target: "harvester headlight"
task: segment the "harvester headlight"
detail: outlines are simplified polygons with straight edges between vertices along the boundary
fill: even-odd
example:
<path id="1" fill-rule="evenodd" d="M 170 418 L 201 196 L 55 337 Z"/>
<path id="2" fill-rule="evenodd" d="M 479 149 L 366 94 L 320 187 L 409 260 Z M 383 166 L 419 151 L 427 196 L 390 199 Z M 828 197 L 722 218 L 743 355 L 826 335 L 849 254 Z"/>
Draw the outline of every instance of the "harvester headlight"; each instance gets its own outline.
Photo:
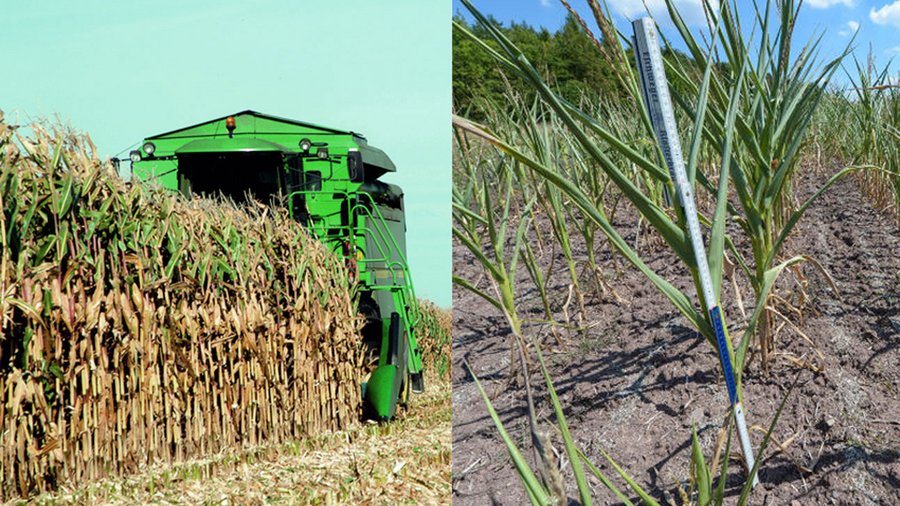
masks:
<path id="1" fill-rule="evenodd" d="M 149 156 L 153 155 L 155 151 L 155 146 L 156 145 L 151 142 L 146 142 L 142 147 L 143 151 Z"/>
<path id="2" fill-rule="evenodd" d="M 312 143 L 309 138 L 304 138 L 299 141 L 299 146 L 304 153 L 308 153 L 312 145 Z"/>
<path id="3" fill-rule="evenodd" d="M 316 152 L 316 156 L 321 159 L 327 159 L 329 155 L 328 148 L 324 147 L 319 147 Z"/>
<path id="4" fill-rule="evenodd" d="M 141 155 L 140 151 L 136 150 L 132 150 L 129 155 L 132 162 L 137 162 L 141 161 Z"/>

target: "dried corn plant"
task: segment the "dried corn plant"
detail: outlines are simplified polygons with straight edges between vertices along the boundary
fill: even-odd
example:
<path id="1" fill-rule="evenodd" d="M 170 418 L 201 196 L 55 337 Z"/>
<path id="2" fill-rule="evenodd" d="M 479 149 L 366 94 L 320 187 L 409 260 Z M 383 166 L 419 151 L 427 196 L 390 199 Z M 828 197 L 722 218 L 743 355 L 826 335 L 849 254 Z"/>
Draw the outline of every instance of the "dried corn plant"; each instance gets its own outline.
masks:
<path id="1" fill-rule="evenodd" d="M 210 200 L 188 201 L 177 195 L 122 182 L 97 156 L 89 138 L 32 127 L 33 137 L 22 135 L 0 115 L 0 315 L 0 500 L 51 489 L 62 483 L 79 483 L 153 463 L 177 461 L 243 445 L 292 440 L 318 431 L 341 429 L 359 419 L 362 360 L 355 296 L 342 263 L 282 212 L 260 205 L 248 209 Z"/>
<path id="2" fill-rule="evenodd" d="M 422 349 L 422 356 L 425 363 L 425 370 L 436 376 L 439 380 L 450 380 L 451 335 L 452 329 L 451 314 L 449 310 L 441 308 L 429 301 L 420 299 L 418 303 L 420 320 L 417 326 L 417 339 Z"/>

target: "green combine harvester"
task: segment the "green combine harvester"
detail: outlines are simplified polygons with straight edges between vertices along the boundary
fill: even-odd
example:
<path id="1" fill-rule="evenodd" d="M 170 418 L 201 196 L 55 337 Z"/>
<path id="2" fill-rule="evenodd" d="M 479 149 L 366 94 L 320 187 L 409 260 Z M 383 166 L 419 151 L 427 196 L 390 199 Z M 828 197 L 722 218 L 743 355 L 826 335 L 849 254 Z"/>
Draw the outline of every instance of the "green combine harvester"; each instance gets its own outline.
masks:
<path id="1" fill-rule="evenodd" d="M 403 192 L 398 186 L 379 181 L 384 175 L 397 169 L 386 153 L 368 144 L 363 135 L 267 115 L 250 110 L 145 138 L 140 149 L 130 152 L 133 179 L 153 182 L 186 195 L 225 196 L 239 203 L 252 199 L 266 203 L 274 200 L 287 206 L 291 217 L 306 226 L 321 242 L 343 258 L 360 293 L 358 310 L 366 319 L 362 338 L 371 362 L 378 363 L 362 387 L 366 416 L 383 421 L 394 417 L 398 403 L 405 403 L 410 391 L 424 391 L 423 366 L 416 338 L 416 325 L 420 317 L 406 258 Z"/>

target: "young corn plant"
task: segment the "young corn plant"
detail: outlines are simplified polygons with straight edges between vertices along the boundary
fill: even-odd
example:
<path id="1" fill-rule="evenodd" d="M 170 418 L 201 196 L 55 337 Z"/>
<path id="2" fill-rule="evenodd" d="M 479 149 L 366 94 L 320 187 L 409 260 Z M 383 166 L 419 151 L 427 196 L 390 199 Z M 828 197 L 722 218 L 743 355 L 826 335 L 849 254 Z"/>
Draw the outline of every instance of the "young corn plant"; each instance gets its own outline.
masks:
<path id="1" fill-rule="evenodd" d="M 570 291 L 577 301 L 579 322 L 583 319 L 584 308 L 583 293 L 578 277 L 578 271 L 572 251 L 569 228 L 570 224 L 563 218 L 562 202 L 558 189 L 547 185 L 546 181 L 532 177 L 530 172 L 522 170 L 520 163 L 512 162 L 512 172 L 506 173 L 507 160 L 503 157 L 481 165 L 480 170 L 494 173 L 496 178 L 512 177 L 513 192 L 511 196 L 514 201 L 526 201 L 525 195 L 533 195 L 535 199 L 529 222 L 539 249 L 543 250 L 544 236 L 555 239 L 554 245 L 559 246 L 569 273 Z M 534 154 L 552 163 L 562 163 L 563 155 L 558 145 L 552 142 L 551 126 L 538 120 L 542 116 L 539 103 L 527 107 L 522 99 L 510 90 L 506 95 L 512 106 L 508 110 L 501 109 L 500 105 L 488 102 L 484 107 L 488 123 L 505 137 L 514 137 L 522 140 Z M 553 261 L 546 270 L 540 265 L 539 258 L 529 240 L 523 240 L 520 257 L 541 297 L 547 323 L 556 324 L 546 285 L 552 275 Z M 565 322 L 561 325 L 570 326 L 568 304 L 564 304 Z M 466 158 L 465 163 L 470 163 L 471 154 L 460 150 L 460 156 Z M 549 227 L 542 227 L 543 222 L 535 219 L 538 215 L 544 216 Z M 510 116 L 518 119 L 510 122 Z"/>
<path id="2" fill-rule="evenodd" d="M 848 150 L 855 163 L 867 163 L 879 168 L 877 171 L 868 171 L 860 175 L 859 180 L 863 189 L 877 207 L 887 211 L 900 220 L 900 141 L 900 85 L 891 84 L 890 66 L 877 70 L 873 58 L 870 54 L 866 66 L 854 59 L 856 74 L 848 74 L 853 86 L 853 95 L 855 99 L 850 108 L 850 117 L 856 127 L 850 129 L 853 133 Z"/>
<path id="3" fill-rule="evenodd" d="M 708 8 L 715 44 L 704 49 L 689 29 L 672 2 L 666 4 L 691 58 L 668 59 L 667 71 L 676 90 L 672 96 L 694 124 L 687 138 L 687 171 L 690 181 L 715 195 L 716 206 L 712 216 L 700 217 L 710 228 L 708 260 L 716 294 L 719 298 L 726 247 L 749 280 L 757 302 L 736 351 L 732 351 L 739 384 L 748 349 L 760 321 L 759 343 L 765 365 L 772 347 L 770 316 L 766 310 L 776 278 L 787 267 L 807 259 L 800 255 L 781 260 L 783 244 L 807 208 L 829 187 L 856 168 L 847 168 L 832 176 L 811 198 L 794 208 L 791 178 L 796 168 L 809 124 L 828 82 L 845 54 L 821 66 L 814 61 L 818 40 L 808 43 L 793 60 L 791 44 L 797 9 L 791 0 L 784 0 L 756 9 L 756 25 L 761 38 L 755 47 L 743 36 L 733 2 L 723 2 L 718 12 Z M 686 266 L 700 293 L 697 267 L 686 235 L 684 217 L 670 215 L 610 153 L 627 160 L 647 178 L 669 185 L 668 171 L 659 156 L 649 156 L 618 135 L 614 129 L 559 97 L 531 65 L 525 55 L 467 0 L 463 0 L 499 51 L 458 24 L 456 28 L 476 42 L 509 73 L 526 81 L 568 128 L 571 135 L 663 241 Z M 715 347 L 713 333 L 706 315 L 696 309 L 689 296 L 652 271 L 611 225 L 595 202 L 562 171 L 525 154 L 522 149 L 471 123 L 472 131 L 497 141 L 492 143 L 559 188 L 606 234 L 613 247 L 644 274 Z M 749 239 L 752 257 L 746 259 L 724 232 L 727 219 L 733 219 Z M 699 163 L 704 143 L 717 151 L 719 181 Z M 739 207 L 729 201 L 730 190 L 736 194 Z M 702 78 L 692 79 L 700 71 Z"/>
<path id="4" fill-rule="evenodd" d="M 565 260 L 570 282 L 570 290 L 578 304 L 578 318 L 579 324 L 583 323 L 585 310 L 583 291 L 579 279 L 579 273 L 573 253 L 571 237 L 569 230 L 570 225 L 565 208 L 564 198 L 559 189 L 543 180 L 532 179 L 532 183 L 537 201 L 548 221 Z M 568 163 L 567 156 L 554 133 L 553 126 L 549 121 L 539 122 L 538 118 L 547 116 L 538 104 L 535 110 L 522 115 L 522 120 L 520 138 L 525 138 L 525 144 L 532 154 L 544 164 L 550 166 L 565 167 Z M 563 307 L 569 324 L 568 312 L 567 304 Z"/>
<path id="5" fill-rule="evenodd" d="M 847 146 L 856 146 L 856 137 L 860 132 L 856 129 L 847 129 L 846 118 L 853 118 L 855 113 L 853 105 L 844 94 L 843 90 L 832 85 L 823 97 L 810 129 L 815 149 L 815 166 L 820 171 L 826 168 L 828 160 L 838 160 L 844 163 L 852 159 L 849 153 L 854 151 Z"/>
<path id="6" fill-rule="evenodd" d="M 488 275 L 493 293 L 481 289 L 473 281 L 454 275 L 453 282 L 477 295 L 498 309 L 507 319 L 513 337 L 510 360 L 510 381 L 514 378 L 517 351 L 523 375 L 528 408 L 531 440 L 535 461 L 540 463 L 540 489 L 527 489 L 530 497 L 539 504 L 550 504 L 551 498 L 565 498 L 560 486 L 561 479 L 555 469 L 537 424 L 527 360 L 528 348 L 533 342 L 523 334 L 522 323 L 515 301 L 515 282 L 518 260 L 528 257 L 523 246 L 525 233 L 532 219 L 531 210 L 535 201 L 532 197 L 517 213 L 511 210 L 519 198 L 515 175 L 517 162 L 501 157 L 494 163 L 488 162 L 496 171 L 475 168 L 468 153 L 463 152 L 459 162 L 464 170 L 456 175 L 453 193 L 453 234 L 456 240 L 470 252 Z M 520 452 L 512 444 L 509 449 L 518 470 L 531 478 L 538 479 L 523 460 Z M 469 145 L 464 128 L 457 132 L 457 143 L 464 152 Z M 498 414 L 489 406 L 490 415 L 499 421 Z M 501 433 L 506 441 L 510 441 L 501 423 Z M 555 499 L 552 504 L 564 504 Z M 513 228 L 513 224 L 517 219 L 518 225 Z"/>
<path id="7" fill-rule="evenodd" d="M 457 173 L 452 195 L 453 237 L 472 254 L 488 275 L 491 289 L 486 291 L 477 286 L 477 282 L 454 275 L 453 283 L 477 295 L 499 310 L 507 320 L 515 342 L 520 348 L 524 346 L 522 335 L 522 321 L 515 302 L 515 278 L 523 240 L 534 201 L 530 201 L 517 214 L 513 208 L 516 203 L 515 177 L 511 165 L 517 163 L 502 157 L 498 159 L 496 172 L 482 169 L 473 164 L 469 156 L 464 155 L 459 158 L 464 171 Z M 468 146 L 464 132 L 457 132 L 457 141 L 460 146 Z M 513 345 L 509 371 L 513 371 L 514 355 L 517 347 Z"/>
<path id="8" fill-rule="evenodd" d="M 597 209 L 609 222 L 613 221 L 621 199 L 621 194 L 614 190 L 610 180 L 602 171 L 594 170 L 592 158 L 572 136 L 567 134 L 567 127 L 553 111 L 547 111 L 544 115 L 546 123 L 552 125 L 552 135 L 563 148 L 567 155 L 564 164 L 558 164 L 561 171 L 591 199 L 598 204 Z M 591 220 L 583 218 L 579 209 L 575 206 L 565 205 L 566 220 L 580 232 L 587 254 L 587 269 L 593 275 L 594 289 L 605 295 L 610 295 L 617 300 L 621 300 L 596 257 L 598 226 Z M 641 138 L 629 122 L 629 118 L 633 118 L 634 111 L 621 104 L 611 102 L 596 104 L 586 96 L 581 102 L 584 107 L 608 118 L 608 124 L 620 138 L 627 139 L 636 144 L 641 144 Z M 644 187 L 652 200 L 658 203 L 663 203 L 662 185 L 647 178 L 645 172 L 633 170 L 631 178 Z M 642 221 L 638 220 L 634 249 L 639 250 L 640 232 Z M 646 142 L 643 147 L 650 152 L 655 151 L 655 145 Z M 529 172 L 534 179 L 544 179 L 534 172 Z M 617 153 L 610 151 L 609 156 L 616 157 Z M 620 163 L 628 165 L 628 161 L 623 159 Z"/>
<path id="9" fill-rule="evenodd" d="M 785 242 L 808 207 L 829 187 L 859 167 L 849 167 L 837 172 L 803 204 L 795 202 L 792 181 L 808 138 L 807 133 L 831 79 L 851 46 L 825 64 L 815 62 L 822 34 L 812 39 L 797 52 L 794 46 L 794 28 L 800 5 L 792 0 L 780 0 L 755 6 L 755 16 L 760 39 L 756 44 L 744 36 L 736 5 L 725 1 L 718 15 L 707 3 L 707 15 L 724 29 L 717 31 L 721 57 L 705 50 L 671 3 L 667 3 L 671 16 L 696 68 L 703 68 L 711 62 L 725 69 L 726 73 L 714 72 L 708 88 L 708 112 L 704 132 L 705 140 L 715 146 L 723 146 L 726 135 L 736 128 L 738 138 L 728 172 L 740 205 L 734 212 L 734 219 L 751 243 L 751 258 L 745 258 L 737 249 L 732 252 L 749 280 L 757 300 L 757 309 L 762 308 L 758 338 L 763 367 L 768 368 L 768 358 L 774 347 L 773 319 L 769 281 L 781 257 Z M 731 105 L 733 82 L 727 75 L 742 75 L 744 100 L 738 108 L 733 127 L 727 125 L 724 110 Z M 699 96 L 701 90 L 683 68 L 673 65 L 667 69 L 679 89 L 686 89 Z M 676 91 L 673 95 L 685 112 L 696 119 L 694 101 Z M 743 341 L 737 357 L 740 368 L 744 365 L 747 345 Z"/>

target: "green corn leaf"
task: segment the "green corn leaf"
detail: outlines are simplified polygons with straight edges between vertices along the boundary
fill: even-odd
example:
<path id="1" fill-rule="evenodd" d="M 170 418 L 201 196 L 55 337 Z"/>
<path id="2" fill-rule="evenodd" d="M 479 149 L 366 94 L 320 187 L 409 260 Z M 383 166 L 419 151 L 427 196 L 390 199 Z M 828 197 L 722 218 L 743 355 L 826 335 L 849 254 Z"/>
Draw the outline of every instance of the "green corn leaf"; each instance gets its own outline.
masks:
<path id="1" fill-rule="evenodd" d="M 76 199 L 75 178 L 69 173 L 64 180 L 63 185 L 58 203 L 58 207 L 55 210 L 58 218 L 64 218 L 66 215 L 72 207 Z"/>
<path id="2" fill-rule="evenodd" d="M 692 135 L 686 167 L 687 176 L 690 186 L 694 189 L 697 169 L 699 163 L 700 151 L 702 144 L 703 132 L 706 115 L 710 80 L 713 67 L 713 59 L 708 57 L 706 66 L 699 90 L 697 101 L 696 111 L 693 111 L 694 129 Z"/>
<path id="3" fill-rule="evenodd" d="M 631 490 L 638 495 L 645 504 L 649 506 L 659 506 L 659 503 L 645 490 L 620 466 L 612 458 L 608 453 L 601 449 L 600 451 L 604 457 L 619 475 L 628 485 Z"/>
<path id="4" fill-rule="evenodd" d="M 60 134 L 57 138 L 55 143 L 55 147 L 50 168 L 51 170 L 55 170 L 59 167 L 59 163 L 63 152 L 64 142 L 63 136 Z"/>
<path id="5" fill-rule="evenodd" d="M 566 419 L 548 371 L 545 364 L 541 350 L 539 345 L 534 347 L 547 388 L 567 454 L 569 458 L 579 491 L 581 502 L 583 506 L 590 506 L 592 501 L 583 466 L 573 439 L 570 433 Z"/>
<path id="6" fill-rule="evenodd" d="M 586 466 L 591 473 L 600 480 L 603 485 L 607 487 L 625 506 L 633 506 L 633 504 L 627 496 L 595 465 L 593 464 L 581 450 L 578 450 L 579 455 Z"/>
<path id="7" fill-rule="evenodd" d="M 731 450 L 732 434 L 733 424 L 731 421 L 732 414 L 730 412 L 727 422 L 727 434 L 725 450 L 723 456 L 722 468 L 719 477 L 714 493 L 713 499 L 717 506 L 721 506 L 724 500 L 725 494 L 725 488 L 727 480 L 727 475 L 729 463 L 729 458 Z"/>
<path id="8" fill-rule="evenodd" d="M 23 338 L 22 347 L 22 361 L 21 366 L 23 370 L 28 370 L 29 362 L 29 351 L 30 343 L 33 337 L 34 331 L 33 327 L 26 327 Z"/>
<path id="9" fill-rule="evenodd" d="M 43 263 L 49 252 L 56 242 L 57 240 L 57 236 L 52 234 L 44 237 L 44 238 L 40 245 L 36 250 L 34 255 L 32 258 L 32 265 L 36 266 Z"/>
<path id="10" fill-rule="evenodd" d="M 5 301 L 11 305 L 19 309 L 24 313 L 43 327 L 49 331 L 50 329 L 36 307 L 25 301 L 18 298 L 10 297 L 6 297 Z M 46 296 L 45 298 L 45 304 L 46 302 Z"/>
<path id="11" fill-rule="evenodd" d="M 764 459 L 764 452 L 777 423 L 782 413 L 788 399 L 798 383 L 803 371 L 801 369 L 797 374 L 794 380 L 782 399 L 780 404 L 770 424 L 757 452 L 755 462 L 743 487 L 737 505 L 744 506 L 749 498 L 749 494 L 752 489 L 752 484 L 760 466 Z"/>
<path id="12" fill-rule="evenodd" d="M 522 245 L 527 227 L 531 221 L 527 218 L 535 202 L 533 197 L 526 205 L 521 214 L 522 217 L 517 228 L 514 245 L 510 262 L 509 271 L 513 277 L 516 273 L 518 260 L 520 257 L 520 252 L 523 250 Z"/>
<path id="13" fill-rule="evenodd" d="M 502 312 L 504 311 L 502 304 L 494 297 L 481 290 L 469 282 L 469 281 L 455 275 L 451 278 L 453 283 L 472 292 L 485 300 Z"/>
<path id="14" fill-rule="evenodd" d="M 454 226 L 452 232 L 454 237 L 462 243 L 476 258 L 482 266 L 487 269 L 494 279 L 499 279 L 505 276 L 505 273 L 488 258 L 484 253 L 481 244 L 467 234 L 455 227 Z"/>
<path id="15" fill-rule="evenodd" d="M 464 365 L 471 375 L 478 389 L 492 419 L 495 425 L 498 430 L 517 471 L 533 504 L 545 505 L 550 504 L 550 497 L 548 492 L 544 489 L 536 475 L 525 460 L 523 456 L 512 440 L 495 410 L 487 394 L 474 372 L 469 365 L 467 361 L 464 361 Z"/>
<path id="16" fill-rule="evenodd" d="M 463 201 L 461 197 L 458 200 L 455 196 L 452 205 L 452 210 L 461 214 L 466 218 L 477 222 L 483 225 L 487 225 L 488 220 L 480 215 L 468 209 L 464 206 L 457 203 Z"/>
<path id="17" fill-rule="evenodd" d="M 692 446 L 691 463 L 697 481 L 698 499 L 698 506 L 707 506 L 711 499 L 711 492 L 710 471 L 705 461 L 699 441 L 695 425 L 692 425 Z"/>
<path id="18" fill-rule="evenodd" d="M 719 183 L 716 198 L 716 206 L 709 243 L 708 265 L 716 299 L 707 303 L 718 305 L 721 289 L 724 259 L 725 231 L 725 223 L 727 218 L 728 184 L 732 154 L 733 128 L 741 95 L 741 88 L 747 62 L 746 59 L 743 64 L 736 84 L 733 88 L 726 117 L 725 128 L 726 135 L 723 142 L 722 155 L 722 164 L 719 177 Z"/>

